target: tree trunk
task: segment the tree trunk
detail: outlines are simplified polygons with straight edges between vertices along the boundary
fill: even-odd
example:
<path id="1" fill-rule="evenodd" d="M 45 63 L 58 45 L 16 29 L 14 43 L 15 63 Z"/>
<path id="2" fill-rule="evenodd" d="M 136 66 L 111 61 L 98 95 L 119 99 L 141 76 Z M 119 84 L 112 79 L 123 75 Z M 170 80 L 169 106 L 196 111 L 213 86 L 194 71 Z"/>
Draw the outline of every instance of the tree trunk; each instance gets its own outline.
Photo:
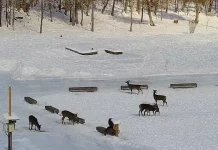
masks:
<path id="1" fill-rule="evenodd" d="M 84 4 L 83 6 L 83 0 L 81 0 L 81 22 L 80 23 L 82 27 L 83 25 L 83 14 L 84 6 L 83 8 Z"/>
<path id="2" fill-rule="evenodd" d="M 76 3 L 75 5 L 75 0 L 73 0 L 72 14 L 72 26 L 76 25 L 75 24 L 75 7 Z"/>
<path id="3" fill-rule="evenodd" d="M 40 33 L 42 33 L 42 25 L 43 21 L 44 9 L 44 0 L 41 0 L 41 20 L 40 29 Z"/>
<path id="4" fill-rule="evenodd" d="M 143 22 L 143 17 L 144 13 L 143 15 L 144 11 L 144 4 L 142 4 L 141 13 L 141 22 Z"/>
<path id="5" fill-rule="evenodd" d="M 125 0 L 124 8 L 124 12 L 127 13 L 128 1 L 129 0 Z"/>
<path id="6" fill-rule="evenodd" d="M 78 4 L 77 0 L 73 0 L 75 1 L 75 23 L 78 24 L 79 23 L 78 18 Z"/>
<path id="7" fill-rule="evenodd" d="M 163 14 L 163 0 L 161 0 L 161 20 L 162 22 Z"/>
<path id="8" fill-rule="evenodd" d="M 48 5 L 49 5 L 50 16 L 51 22 L 53 21 L 52 17 L 53 19 L 52 14 L 52 5 L 50 1 Z"/>
<path id="9" fill-rule="evenodd" d="M 109 0 L 107 0 L 104 6 L 103 5 L 102 14 L 103 14 L 108 4 Z"/>
<path id="10" fill-rule="evenodd" d="M 86 16 L 89 16 L 90 6 L 90 0 L 88 0 L 86 13 Z"/>
<path id="11" fill-rule="evenodd" d="M 131 0 L 131 21 L 130 28 L 130 32 L 132 32 L 132 22 L 133 24 L 132 15 L 133 4 L 133 0 Z"/>
<path id="12" fill-rule="evenodd" d="M 61 11 L 62 4 L 61 0 L 59 0 L 59 6 L 58 4 L 59 10 L 60 13 Z"/>
<path id="13" fill-rule="evenodd" d="M 168 10 L 169 0 L 166 0 L 166 13 L 168 13 Z"/>
<path id="14" fill-rule="evenodd" d="M 140 14 L 140 11 L 141 9 L 140 10 L 141 2 L 140 0 L 137 0 L 137 6 L 136 11 L 137 9 L 138 14 Z"/>
<path id="15" fill-rule="evenodd" d="M 115 0 L 113 0 L 113 4 L 112 9 L 111 16 L 114 16 L 115 2 Z"/>
<path id="16" fill-rule="evenodd" d="M 12 26 L 14 31 L 14 24 L 15 14 L 15 10 L 14 12 L 15 8 L 15 2 L 17 1 L 13 0 L 12 1 L 13 8 L 12 12 L 13 10 L 12 15 Z"/>
<path id="17" fill-rule="evenodd" d="M 200 6 L 198 2 L 196 2 L 196 12 L 195 23 L 198 23 L 199 21 L 199 16 Z"/>
<path id="18" fill-rule="evenodd" d="M 209 5 L 208 12 L 211 12 L 213 3 L 213 0 L 210 0 Z"/>
<path id="19" fill-rule="evenodd" d="M 8 28 L 8 0 L 6 0 L 6 22 Z"/>
<path id="20" fill-rule="evenodd" d="M 147 8 L 148 13 L 149 17 L 150 24 L 151 26 L 155 26 L 155 25 L 152 19 L 151 10 L 150 1 L 148 0 L 146 0 Z"/>
<path id="21" fill-rule="evenodd" d="M 91 31 L 94 32 L 94 0 L 92 0 L 92 8 L 91 21 Z"/>
<path id="22" fill-rule="evenodd" d="M 70 9 L 70 22 L 72 22 L 72 4 L 71 2 Z"/>
<path id="23" fill-rule="evenodd" d="M 2 0 L 0 0 L 0 27 L 2 27 Z"/>
<path id="24" fill-rule="evenodd" d="M 9 25 L 11 25 L 11 20 L 12 16 L 11 18 L 12 15 L 11 11 L 12 13 L 12 0 L 9 0 L 9 13 L 10 11 L 9 16 Z"/>

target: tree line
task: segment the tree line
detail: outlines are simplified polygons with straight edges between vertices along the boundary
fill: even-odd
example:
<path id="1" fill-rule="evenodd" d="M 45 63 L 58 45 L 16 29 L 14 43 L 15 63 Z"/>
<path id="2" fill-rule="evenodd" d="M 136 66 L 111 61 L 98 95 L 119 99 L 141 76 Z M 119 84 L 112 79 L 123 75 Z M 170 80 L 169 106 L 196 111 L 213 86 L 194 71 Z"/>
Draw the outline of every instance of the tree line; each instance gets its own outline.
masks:
<path id="1" fill-rule="evenodd" d="M 0 28 L 2 25 L 2 19 L 3 15 L 5 15 L 6 21 L 6 25 L 12 25 L 14 28 L 14 21 L 15 17 L 14 15 L 14 11 L 20 11 L 21 9 L 29 15 L 30 9 L 37 5 L 41 7 L 41 17 L 40 34 L 42 31 L 42 26 L 44 14 L 44 9 L 49 9 L 51 22 L 53 21 L 52 17 L 53 17 L 52 11 L 56 8 L 61 14 L 63 10 L 63 13 L 67 16 L 69 16 L 69 20 L 72 24 L 72 26 L 79 24 L 83 27 L 83 15 L 91 16 L 91 31 L 94 31 L 94 13 L 96 4 L 102 4 L 101 13 L 104 14 L 106 9 L 111 9 L 111 16 L 115 16 L 115 9 L 116 5 L 122 6 L 122 11 L 126 13 L 130 13 L 130 31 L 132 31 L 132 13 L 134 8 L 141 16 L 141 23 L 143 20 L 144 12 L 146 11 L 149 17 L 149 22 L 151 26 L 155 26 L 154 22 L 152 18 L 152 12 L 155 16 L 159 10 L 161 13 L 161 21 L 162 19 L 162 13 L 168 13 L 169 8 L 173 8 L 175 12 L 182 11 L 186 9 L 187 13 L 190 5 L 195 6 L 195 13 L 196 11 L 195 19 L 195 23 L 199 23 L 199 13 L 201 10 L 201 8 L 204 8 L 205 12 L 208 13 L 212 12 L 212 10 L 216 10 L 217 4 L 216 0 L 0 0 Z M 81 16 L 79 21 L 79 11 Z M 5 14 L 3 14 L 3 9 Z"/>

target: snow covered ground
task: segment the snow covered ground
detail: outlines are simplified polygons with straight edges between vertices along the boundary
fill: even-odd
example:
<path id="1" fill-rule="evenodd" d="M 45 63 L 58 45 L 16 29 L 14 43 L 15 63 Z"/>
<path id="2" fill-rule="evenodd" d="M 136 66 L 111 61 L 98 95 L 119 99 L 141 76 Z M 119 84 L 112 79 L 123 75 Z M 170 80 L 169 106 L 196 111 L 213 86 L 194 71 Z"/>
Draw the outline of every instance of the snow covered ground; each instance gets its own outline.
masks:
<path id="1" fill-rule="evenodd" d="M 152 28 L 145 23 L 141 24 L 135 22 L 132 33 L 128 32 L 129 28 L 128 20 L 96 13 L 96 26 L 94 34 L 89 31 L 89 20 L 85 18 L 84 28 L 79 26 L 73 27 L 59 21 L 67 18 L 60 16 L 51 23 L 45 18 L 42 35 L 38 33 L 39 27 L 38 12 L 34 11 L 29 16 L 25 16 L 23 21 L 15 23 L 15 31 L 5 27 L 0 28 L 0 114 L 7 112 L 7 86 L 12 86 L 13 111 L 17 114 L 20 119 L 16 124 L 16 130 L 13 134 L 13 150 L 58 150 L 63 149 L 94 150 L 103 149 L 130 150 L 134 149 L 147 150 L 159 149 L 166 150 L 213 150 L 218 148 L 218 128 L 217 89 L 218 58 L 217 49 L 218 36 L 216 26 L 218 22 L 217 17 L 210 17 L 208 29 L 206 28 L 207 18 L 203 14 L 194 34 L 189 34 L 188 27 L 188 19 L 193 19 L 190 15 L 177 24 L 173 24 L 172 18 L 166 18 L 162 21 L 157 17 L 154 22 L 158 25 Z M 139 104 L 147 102 L 153 103 L 153 89 L 158 89 L 157 93 L 167 95 L 168 106 L 162 106 L 159 102 L 160 116 L 138 116 Z M 76 113 L 80 117 L 85 119 L 85 124 L 61 125 L 61 116 L 49 113 L 44 109 L 44 105 L 52 105 L 62 110 L 66 109 Z M 104 136 L 96 131 L 95 126 L 107 126 L 107 121 L 110 117 L 120 121 L 120 128 L 121 132 L 118 137 Z M 135 90 L 132 95 L 127 91 L 120 91 L 120 86 L 125 85 L 125 81 L 130 79 L 133 83 L 148 84 L 149 90 L 143 90 L 144 94 L 137 95 Z M 28 130 L 28 118 L 31 114 L 37 117 L 43 129 L 50 132 L 37 132 Z M 72 86 L 98 86 L 98 91 L 93 93 L 72 93 L 67 90 Z M 170 89 L 168 84 L 177 82 L 197 82 L 199 87 L 192 89 Z M 98 51 L 98 55 L 86 56 L 79 55 L 65 49 L 65 46 L 83 52 L 93 49 Z M 7 150 L 7 138 L 3 131 L 0 134 L 0 150 Z M 40 103 L 37 105 L 29 105 L 24 100 L 25 95 L 36 99 Z M 118 51 L 124 51 L 122 55 L 112 55 L 105 53 L 103 49 L 110 49 Z M 141 16 L 134 15 L 136 20 Z"/>

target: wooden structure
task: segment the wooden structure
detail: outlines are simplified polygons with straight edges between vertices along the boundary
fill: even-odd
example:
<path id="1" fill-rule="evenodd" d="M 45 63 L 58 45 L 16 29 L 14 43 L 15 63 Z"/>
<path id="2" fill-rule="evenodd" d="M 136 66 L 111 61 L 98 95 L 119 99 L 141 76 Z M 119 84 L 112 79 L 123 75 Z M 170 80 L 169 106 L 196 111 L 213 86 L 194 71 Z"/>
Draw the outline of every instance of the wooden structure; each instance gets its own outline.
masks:
<path id="1" fill-rule="evenodd" d="M 82 55 L 94 55 L 98 54 L 98 51 L 89 52 L 83 53 L 77 51 L 66 47 L 64 48 L 75 53 Z"/>
<path id="2" fill-rule="evenodd" d="M 45 106 L 45 109 L 50 112 L 53 113 L 59 114 L 57 113 L 59 113 L 59 109 L 56 108 L 51 106 Z"/>
<path id="3" fill-rule="evenodd" d="M 105 50 L 105 52 L 110 54 L 117 55 L 123 54 L 123 52 L 117 51 Z"/>
<path id="4" fill-rule="evenodd" d="M 114 124 L 113 130 L 114 128 L 115 132 L 115 137 L 116 135 L 117 137 L 120 132 L 119 128 L 119 124 Z"/>
<path id="5" fill-rule="evenodd" d="M 85 123 L 85 119 L 77 117 L 78 121 L 78 123 L 83 124 Z"/>
<path id="6" fill-rule="evenodd" d="M 129 90 L 131 89 L 127 86 L 121 86 L 121 90 Z M 141 89 L 148 89 L 148 85 L 141 85 Z"/>
<path id="7" fill-rule="evenodd" d="M 197 83 L 181 83 L 177 84 L 170 84 L 170 88 L 196 88 L 197 87 Z"/>
<path id="8" fill-rule="evenodd" d="M 34 99 L 30 97 L 24 97 L 24 100 L 30 104 L 37 104 L 37 101 Z"/>
<path id="9" fill-rule="evenodd" d="M 98 88 L 96 87 L 70 87 L 69 90 L 71 92 L 96 92 Z"/>

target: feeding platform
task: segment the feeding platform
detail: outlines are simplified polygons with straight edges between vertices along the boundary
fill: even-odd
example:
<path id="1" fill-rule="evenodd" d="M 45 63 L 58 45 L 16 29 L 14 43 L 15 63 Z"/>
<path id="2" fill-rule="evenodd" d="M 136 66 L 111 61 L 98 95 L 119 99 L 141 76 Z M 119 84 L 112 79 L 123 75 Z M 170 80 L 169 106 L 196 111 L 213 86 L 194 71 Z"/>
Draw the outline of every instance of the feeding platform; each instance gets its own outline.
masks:
<path id="1" fill-rule="evenodd" d="M 117 51 L 105 50 L 105 52 L 110 54 L 117 55 L 123 54 L 123 52 L 119 51 Z"/>
<path id="2" fill-rule="evenodd" d="M 56 108 L 52 106 L 45 106 L 45 109 L 50 112 L 53 113 L 59 114 L 57 113 L 59 113 L 59 109 Z"/>
<path id="3" fill-rule="evenodd" d="M 34 99 L 30 97 L 24 97 L 24 99 L 27 103 L 32 104 L 37 104 L 37 101 Z"/>
<path id="4" fill-rule="evenodd" d="M 172 89 L 177 88 L 196 88 L 197 87 L 197 83 L 180 83 L 178 84 L 170 84 L 170 88 L 174 88 Z"/>
<path id="5" fill-rule="evenodd" d="M 98 88 L 96 87 L 70 87 L 69 90 L 71 92 L 96 92 Z"/>

